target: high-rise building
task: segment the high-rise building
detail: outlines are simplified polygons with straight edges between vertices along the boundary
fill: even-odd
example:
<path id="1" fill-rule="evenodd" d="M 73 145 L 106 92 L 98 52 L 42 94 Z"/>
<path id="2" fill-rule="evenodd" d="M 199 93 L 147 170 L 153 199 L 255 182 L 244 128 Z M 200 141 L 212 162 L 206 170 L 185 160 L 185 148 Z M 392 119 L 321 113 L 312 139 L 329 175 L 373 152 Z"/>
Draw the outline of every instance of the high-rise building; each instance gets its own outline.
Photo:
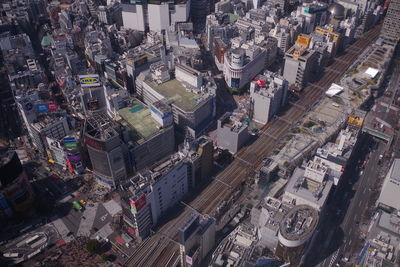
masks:
<path id="1" fill-rule="evenodd" d="M 131 179 L 121 184 L 124 190 L 120 191 L 123 200 L 122 203 L 124 218 L 129 233 L 140 240 L 149 235 L 151 227 L 156 225 L 161 216 L 165 215 L 168 210 L 179 203 L 189 191 L 189 180 L 194 177 L 190 162 L 181 159 L 175 154 L 174 156 L 151 169 L 138 174 Z"/>
<path id="2" fill-rule="evenodd" d="M 176 22 L 184 22 L 188 20 L 190 8 L 190 1 L 182 0 L 178 0 L 170 2 L 164 1 L 152 1 L 150 4 L 146 1 L 122 0 L 122 12 L 123 26 L 128 29 L 132 29 L 142 31 L 152 31 L 159 32 L 167 29 L 171 26 L 175 26 Z"/>
<path id="3" fill-rule="evenodd" d="M 131 174 L 142 169 L 150 166 L 173 152 L 175 147 L 174 132 L 171 111 L 167 114 L 162 112 L 154 106 L 151 110 L 138 100 L 132 102 L 131 106 L 118 110 L 118 115 L 114 120 L 104 114 L 99 114 L 94 116 L 88 117 L 85 123 L 85 142 L 87 146 L 94 174 L 98 181 L 108 186 L 116 186 Z"/>
<path id="4" fill-rule="evenodd" d="M 383 26 L 381 32 L 381 37 L 387 42 L 393 44 L 397 44 L 397 43 L 400 39 L 400 0 L 392 0 L 389 5 L 386 16 L 384 20 Z"/>
<path id="5" fill-rule="evenodd" d="M 302 87 L 310 80 L 311 73 L 314 67 L 315 51 L 308 49 L 308 47 L 310 40 L 309 38 L 300 35 L 295 45 L 290 48 L 285 54 L 285 63 L 283 76 L 289 83 L 291 85 L 293 84 L 297 86 Z"/>
<path id="6" fill-rule="evenodd" d="M 125 161 L 128 156 L 126 146 L 123 146 L 120 138 L 119 125 L 104 114 L 100 114 L 98 115 L 87 118 L 85 122 L 84 132 L 84 136 L 95 178 L 102 184 L 110 187 L 118 185 L 120 181 L 127 178 L 127 173 Z"/>
<path id="7" fill-rule="evenodd" d="M 31 186 L 26 173 L 23 168 L 16 152 L 14 151 L 9 151 L 1 154 L 0 157 L 0 219 L 2 215 L 11 216 L 14 212 L 19 213 L 28 211 L 31 207 L 34 199 L 34 192 Z"/>
<path id="8" fill-rule="evenodd" d="M 188 130 L 192 137 L 197 137 L 201 135 L 204 130 L 212 121 L 216 113 L 215 99 L 216 85 L 213 78 L 186 65 L 180 64 L 176 64 L 175 69 L 175 79 L 170 79 L 168 72 L 168 68 L 160 62 L 150 65 L 150 71 L 144 72 L 139 75 L 136 80 L 136 89 L 137 93 L 143 100 L 146 104 L 150 105 L 160 100 L 172 107 L 173 118 L 176 125 L 177 132 L 183 137 Z"/>
<path id="9" fill-rule="evenodd" d="M 226 112 L 218 121 L 217 136 L 217 143 L 218 147 L 229 150 L 233 154 L 237 152 L 241 148 L 249 141 L 250 137 L 248 130 L 248 125 L 245 124 L 239 121 L 235 121 L 230 112 Z"/>
<path id="10" fill-rule="evenodd" d="M 300 266 L 308 245 L 312 239 L 315 231 L 318 226 L 319 218 L 318 212 L 310 206 L 304 205 L 300 205 L 292 208 L 284 217 L 280 223 L 278 237 L 278 244 L 276 248 L 275 255 L 279 260 L 290 263 L 290 265 L 295 267 Z"/>
<path id="11" fill-rule="evenodd" d="M 280 108 L 285 104 L 288 87 L 288 82 L 284 78 L 277 75 L 271 72 L 265 72 L 264 75 L 258 75 L 250 84 L 250 94 L 252 109 L 253 120 L 257 122 L 265 124 L 276 114 L 278 113 Z"/>

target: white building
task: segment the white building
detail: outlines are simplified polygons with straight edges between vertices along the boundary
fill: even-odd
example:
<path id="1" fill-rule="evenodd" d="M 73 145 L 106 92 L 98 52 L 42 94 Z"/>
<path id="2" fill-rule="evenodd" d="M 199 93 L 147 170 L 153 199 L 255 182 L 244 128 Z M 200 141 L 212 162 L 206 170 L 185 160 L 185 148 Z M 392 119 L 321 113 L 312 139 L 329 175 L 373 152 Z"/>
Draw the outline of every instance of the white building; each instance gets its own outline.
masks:
<path id="1" fill-rule="evenodd" d="M 377 200 L 378 205 L 385 207 L 394 208 L 392 209 L 400 210 L 400 204 L 399 200 L 400 192 L 400 159 L 395 159 L 393 162 L 391 167 L 385 178 L 381 192 L 378 201 Z"/>
<path id="2" fill-rule="evenodd" d="M 271 72 L 265 72 L 264 75 L 258 75 L 250 84 L 250 95 L 252 107 L 253 115 L 253 120 L 260 123 L 264 124 L 268 122 L 279 110 L 285 103 L 287 94 L 288 86 L 288 82 L 282 77 L 275 74 Z"/>
<path id="3" fill-rule="evenodd" d="M 175 26 L 176 22 L 184 22 L 188 20 L 190 8 L 190 1 L 175 1 L 174 3 L 164 2 L 148 4 L 132 4 L 122 3 L 122 13 L 123 25 L 125 28 L 143 31 L 152 31 L 159 32 L 167 29 L 171 26 Z"/>
<path id="4" fill-rule="evenodd" d="M 123 4 L 122 7 L 122 14 L 123 26 L 128 29 L 138 30 L 141 31 L 145 31 L 145 13 L 144 6 L 139 4 Z"/>
<path id="5" fill-rule="evenodd" d="M 64 137 L 68 135 L 70 132 L 65 112 L 61 114 L 47 114 L 39 116 L 38 119 L 29 125 L 32 140 L 35 146 L 42 152 L 46 149 L 46 142 L 45 137 L 50 137 L 56 140 L 60 140 Z"/>
<path id="6" fill-rule="evenodd" d="M 161 216 L 166 214 L 168 210 L 178 204 L 189 191 L 189 180 L 194 179 L 194 172 L 189 162 L 184 161 L 177 157 L 173 157 L 154 168 L 139 174 L 123 185 L 126 191 L 121 194 L 124 200 L 122 204 L 124 212 L 124 220 L 128 226 L 132 228 L 137 238 L 145 238 L 150 232 L 150 228 L 156 225 Z"/>
<path id="7" fill-rule="evenodd" d="M 164 2 L 163 3 L 157 4 L 148 4 L 147 8 L 148 8 L 149 27 L 150 31 L 154 31 L 159 32 L 162 30 L 166 30 L 170 25 L 170 20 L 169 7 L 168 3 Z"/>
<path id="8" fill-rule="evenodd" d="M 329 175 L 329 168 L 324 164 L 316 160 L 312 161 L 309 161 L 306 166 L 296 168 L 286 187 L 282 201 L 295 205 L 307 205 L 312 207 L 318 211 L 322 211 L 325 206 L 327 200 L 330 192 L 333 186 L 333 182 Z"/>
<path id="9" fill-rule="evenodd" d="M 229 87 L 236 88 L 243 88 L 254 77 L 258 74 L 264 69 L 265 65 L 266 51 L 264 51 L 260 48 L 256 46 L 252 46 L 247 50 L 243 48 L 237 48 L 229 50 L 224 56 L 224 72 L 225 80 Z"/>
<path id="10" fill-rule="evenodd" d="M 253 79 L 256 75 L 260 73 L 274 62 L 277 52 L 277 41 L 272 38 L 267 38 L 263 40 L 259 40 L 257 44 L 253 41 L 245 43 L 243 39 L 239 38 L 235 38 L 231 40 L 231 49 L 224 54 L 224 74 L 227 85 L 233 88 L 242 88 Z"/>

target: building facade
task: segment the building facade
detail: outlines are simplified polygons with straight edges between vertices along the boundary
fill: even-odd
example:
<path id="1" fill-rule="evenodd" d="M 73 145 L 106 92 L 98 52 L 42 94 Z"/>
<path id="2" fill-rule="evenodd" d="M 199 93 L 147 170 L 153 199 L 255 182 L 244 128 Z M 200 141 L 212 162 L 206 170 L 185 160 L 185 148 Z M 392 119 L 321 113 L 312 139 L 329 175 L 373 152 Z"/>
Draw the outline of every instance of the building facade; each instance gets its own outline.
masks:
<path id="1" fill-rule="evenodd" d="M 252 116 L 253 120 L 259 123 L 265 124 L 277 114 L 281 108 L 285 105 L 288 88 L 288 82 L 284 78 L 277 75 L 271 72 L 265 72 L 264 75 L 260 75 L 256 76 L 250 84 L 250 96 L 252 107 Z"/>

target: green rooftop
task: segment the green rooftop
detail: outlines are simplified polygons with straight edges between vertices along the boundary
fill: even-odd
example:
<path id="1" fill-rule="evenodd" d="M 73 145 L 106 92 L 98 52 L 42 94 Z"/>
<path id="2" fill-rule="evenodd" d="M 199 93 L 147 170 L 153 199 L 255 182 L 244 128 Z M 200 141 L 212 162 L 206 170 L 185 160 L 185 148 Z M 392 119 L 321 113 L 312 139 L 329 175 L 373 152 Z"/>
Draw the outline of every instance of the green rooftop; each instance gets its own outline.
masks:
<path id="1" fill-rule="evenodd" d="M 152 81 L 146 80 L 145 82 L 152 88 L 169 100 L 179 108 L 186 112 L 193 111 L 202 101 L 202 96 L 187 91 L 185 87 L 178 80 L 174 79 L 168 81 L 161 84 L 158 84 Z"/>
<path id="2" fill-rule="evenodd" d="M 44 35 L 41 42 L 41 46 L 49 46 L 51 45 L 51 41 L 52 41 L 50 36 L 49 35 L 45 35 L 45 37 Z"/>
<path id="3" fill-rule="evenodd" d="M 239 16 L 232 13 L 229 13 L 229 15 L 230 23 L 234 23 L 238 20 Z"/>
<path id="4" fill-rule="evenodd" d="M 121 123 L 125 126 L 128 126 L 135 131 L 132 136 L 133 141 L 140 144 L 153 134 L 160 131 L 156 122 L 152 117 L 150 109 L 140 102 L 135 100 L 134 105 L 119 110 L 118 112 L 124 121 Z"/>

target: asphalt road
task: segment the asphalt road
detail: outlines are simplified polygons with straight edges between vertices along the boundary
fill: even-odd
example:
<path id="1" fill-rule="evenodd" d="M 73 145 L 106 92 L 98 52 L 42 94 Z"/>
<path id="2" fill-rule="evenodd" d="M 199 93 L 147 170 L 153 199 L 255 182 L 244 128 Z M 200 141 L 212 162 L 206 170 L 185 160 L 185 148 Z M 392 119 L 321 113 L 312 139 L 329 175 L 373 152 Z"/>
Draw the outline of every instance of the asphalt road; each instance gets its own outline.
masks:
<path id="1" fill-rule="evenodd" d="M 361 141 L 363 145 L 357 153 L 353 164 L 351 164 L 347 179 L 337 193 L 332 201 L 331 207 L 324 219 L 323 227 L 320 232 L 308 258 L 305 266 L 317 266 L 326 267 L 335 266 L 338 262 L 340 266 L 344 266 L 353 262 L 360 251 L 360 227 L 362 224 L 362 216 L 368 205 L 369 199 L 372 193 L 372 188 L 377 178 L 380 167 L 378 164 L 379 155 L 381 155 L 385 149 L 385 144 L 378 141 L 376 149 L 369 149 L 375 145 L 371 137 L 366 137 L 366 139 Z M 349 263 L 346 264 L 343 260 L 343 256 L 348 254 L 351 256 Z M 364 158 L 366 162 L 365 168 L 362 167 Z M 361 159 L 360 163 L 356 159 Z"/>

